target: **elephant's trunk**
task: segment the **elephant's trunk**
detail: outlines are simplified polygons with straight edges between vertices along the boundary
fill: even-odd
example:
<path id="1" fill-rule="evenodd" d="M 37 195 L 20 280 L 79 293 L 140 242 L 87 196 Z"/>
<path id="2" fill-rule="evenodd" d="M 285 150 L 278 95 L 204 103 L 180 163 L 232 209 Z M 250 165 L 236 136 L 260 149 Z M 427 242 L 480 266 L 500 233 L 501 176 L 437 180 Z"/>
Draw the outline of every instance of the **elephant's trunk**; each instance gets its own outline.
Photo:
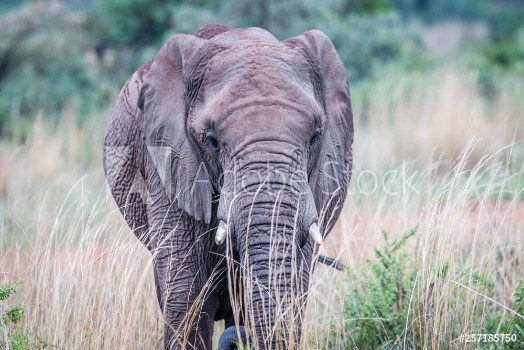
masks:
<path id="1" fill-rule="evenodd" d="M 283 190 L 277 194 L 259 190 L 255 195 L 244 195 L 235 206 L 238 210 L 235 220 L 236 244 L 240 257 L 241 274 L 243 281 L 245 312 L 244 318 L 251 343 L 258 343 L 261 349 L 295 349 L 299 346 L 301 318 L 305 304 L 305 295 L 308 288 L 313 239 L 309 239 L 308 229 L 317 218 L 310 211 L 312 203 L 307 203 L 312 195 L 301 195 L 296 191 Z"/>

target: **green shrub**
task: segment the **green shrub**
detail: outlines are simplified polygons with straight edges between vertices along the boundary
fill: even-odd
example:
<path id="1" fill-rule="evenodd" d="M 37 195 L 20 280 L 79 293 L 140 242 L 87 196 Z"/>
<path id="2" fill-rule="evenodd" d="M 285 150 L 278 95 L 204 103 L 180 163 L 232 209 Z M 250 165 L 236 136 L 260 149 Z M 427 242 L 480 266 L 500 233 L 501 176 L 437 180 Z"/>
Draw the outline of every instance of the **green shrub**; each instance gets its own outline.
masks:
<path id="1" fill-rule="evenodd" d="M 69 13 L 61 6 L 54 3 L 50 4 L 30 3 L 0 18 L 0 90 L 0 132 L 11 119 L 31 118 L 38 112 L 55 112 L 71 105 L 83 113 L 97 105 L 104 95 L 104 82 L 100 77 L 96 56 L 91 47 L 90 40 L 83 31 L 83 17 L 77 14 Z"/>
<path id="2" fill-rule="evenodd" d="M 513 311 L 509 317 L 504 317 L 503 310 L 498 311 L 485 320 L 485 333 L 492 334 L 503 334 L 516 335 L 516 342 L 508 342 L 504 343 L 504 349 L 509 349 L 513 350 L 524 349 L 524 317 L 523 319 L 524 311 L 524 278 L 521 278 L 517 284 L 515 290 L 512 308 Z"/>
<path id="3" fill-rule="evenodd" d="M 399 64 L 404 68 L 417 67 L 423 52 L 422 41 L 408 30 L 402 20 L 392 7 L 380 1 L 370 3 L 358 1 L 354 2 L 350 1 L 334 0 L 327 2 L 321 2 L 310 0 L 292 0 L 290 1 L 268 1 L 267 9 L 268 17 L 266 21 L 262 23 L 266 29 L 282 40 L 311 29 L 320 29 L 330 37 L 347 69 L 352 83 L 380 76 L 385 66 L 391 63 Z M 247 4 L 235 4 L 224 7 L 234 20 L 229 24 L 240 27 L 261 25 L 260 13 Z"/>
<path id="4" fill-rule="evenodd" d="M 517 341 L 514 343 L 508 344 L 510 349 L 515 350 L 524 348 L 524 282 L 524 278 L 522 278 L 517 285 L 515 292 L 514 298 L 513 311 L 515 312 L 512 317 L 505 325 L 504 333 L 509 334 L 517 334 Z"/>
<path id="5" fill-rule="evenodd" d="M 326 28 L 326 32 L 331 38 L 348 71 L 349 76 L 352 82 L 360 81 L 371 78 L 380 78 L 387 65 L 394 65 L 405 70 L 419 67 L 423 61 L 422 57 L 423 53 L 422 44 L 419 39 L 408 31 L 398 15 L 394 13 L 384 13 L 371 16 L 362 16 L 352 15 L 345 18 L 341 24 Z"/>
<path id="6" fill-rule="evenodd" d="M 24 334 L 13 329 L 14 326 L 21 321 L 25 313 L 24 305 L 21 304 L 7 305 L 6 300 L 15 293 L 17 288 L 22 282 L 16 281 L 13 285 L 5 284 L 0 288 L 0 330 L 2 334 L 0 334 L 0 349 L 4 349 L 8 348 L 14 350 L 21 350 L 28 349 L 30 345 L 29 338 Z M 8 344 L 5 343 L 7 340 Z"/>
<path id="7" fill-rule="evenodd" d="M 470 65 L 473 70 L 477 72 L 477 79 L 480 92 L 487 98 L 492 98 L 496 96 L 502 87 L 500 83 L 502 75 L 520 77 L 524 76 L 524 26 L 505 39 L 504 41 L 492 43 L 481 48 L 476 51 L 474 56 L 470 58 Z"/>
<path id="8" fill-rule="evenodd" d="M 434 272 L 428 273 L 424 285 L 417 285 L 416 276 L 420 271 L 420 267 L 411 256 L 400 252 L 409 238 L 415 234 L 416 229 L 412 229 L 398 239 L 390 242 L 386 231 L 382 231 L 386 242 L 384 248 L 375 250 L 375 255 L 363 264 L 348 271 L 348 277 L 351 288 L 346 294 L 344 300 L 344 349 L 419 349 L 436 346 L 447 348 L 452 344 L 459 345 L 462 334 L 503 334 L 516 335 L 517 342 L 480 342 L 475 344 L 477 349 L 489 349 L 500 346 L 514 350 L 524 348 L 524 278 L 520 279 L 515 289 L 513 304 L 509 305 L 511 312 L 492 301 L 497 299 L 495 279 L 488 271 L 454 262 L 452 268 L 446 260 L 434 268 Z M 324 340 L 327 349 L 331 343 L 338 343 L 335 338 L 329 338 Z"/>
<path id="9" fill-rule="evenodd" d="M 91 12 L 92 16 L 94 33 L 97 37 L 98 45 L 105 47 L 139 46 L 150 45 L 153 43 L 157 43 L 163 34 L 171 27 L 171 18 L 174 6 L 182 1 L 154 0 L 97 0 Z"/>
<path id="10" fill-rule="evenodd" d="M 408 239 L 415 234 L 416 229 L 412 229 L 399 239 L 389 242 L 387 232 L 383 231 L 386 246 L 381 250 L 375 249 L 375 255 L 374 259 L 367 260 L 365 270 L 360 269 L 349 271 L 349 277 L 351 281 L 355 281 L 355 287 L 347 294 L 344 305 L 345 329 L 348 336 L 346 349 L 367 349 L 392 348 L 394 344 L 400 341 L 404 335 L 409 339 L 407 348 L 418 348 L 409 335 L 405 335 L 405 329 L 411 297 L 415 284 L 415 271 L 406 254 L 400 253 L 399 249 L 403 247 Z"/>

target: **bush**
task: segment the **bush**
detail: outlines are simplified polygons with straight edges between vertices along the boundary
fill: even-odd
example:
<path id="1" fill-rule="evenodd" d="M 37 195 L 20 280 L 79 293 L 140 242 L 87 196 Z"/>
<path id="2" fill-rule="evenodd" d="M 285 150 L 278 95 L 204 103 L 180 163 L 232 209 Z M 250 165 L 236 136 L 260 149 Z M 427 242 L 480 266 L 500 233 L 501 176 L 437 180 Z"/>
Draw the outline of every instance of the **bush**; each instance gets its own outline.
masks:
<path id="1" fill-rule="evenodd" d="M 0 337 L 0 349 L 8 348 L 14 350 L 21 350 L 28 349 L 30 344 L 27 336 L 22 333 L 16 331 L 12 328 L 21 321 L 24 316 L 25 310 L 23 304 L 17 304 L 9 306 L 5 304 L 7 299 L 16 293 L 17 288 L 22 282 L 16 281 L 13 285 L 5 284 L 0 288 L 0 330 L 2 334 Z M 5 343 L 7 340 L 8 344 Z"/>
<path id="2" fill-rule="evenodd" d="M 424 275 L 414 258 L 400 251 L 411 237 L 415 235 L 416 229 L 412 229 L 399 238 L 390 243 L 387 232 L 383 231 L 385 245 L 383 249 L 375 249 L 375 256 L 371 259 L 366 260 L 364 264 L 348 271 L 349 283 L 353 286 L 344 297 L 344 349 L 419 349 L 437 346 L 431 339 L 439 339 L 438 347 L 449 348 L 451 339 L 457 345 L 463 334 L 503 334 L 516 335 L 517 342 L 482 342 L 476 343 L 479 349 L 489 348 L 493 345 L 501 345 L 510 349 L 522 349 L 524 344 L 524 278 L 520 279 L 516 286 L 512 305 L 507 305 L 512 309 L 511 313 L 496 303 L 489 304 L 495 298 L 495 282 L 492 275 L 476 267 L 468 267 L 443 261 L 436 267 L 426 271 L 424 281 L 417 277 L 418 273 Z M 480 300 L 472 298 L 472 294 L 482 296 Z M 333 338 L 326 340 L 325 344 L 335 342 Z M 336 333 L 331 337 L 335 337 L 340 333 Z"/>
<path id="3" fill-rule="evenodd" d="M 405 331 L 412 292 L 415 286 L 415 272 L 406 254 L 399 253 L 399 249 L 403 247 L 408 239 L 415 234 L 416 229 L 412 229 L 399 239 L 389 242 L 387 232 L 383 231 L 386 245 L 382 250 L 375 249 L 375 258 L 367 261 L 366 271 L 349 271 L 349 277 L 351 281 L 357 281 L 355 288 L 350 291 L 345 300 L 344 306 L 345 326 L 346 334 L 349 335 L 346 348 L 367 349 L 392 348 L 395 343 L 402 344 L 401 338 Z M 408 342 L 408 348 L 419 348 L 419 344 Z M 407 338 L 413 341 L 413 336 Z"/>
<path id="4" fill-rule="evenodd" d="M 496 314 L 486 320 L 486 333 L 491 334 L 505 334 L 516 335 L 516 341 L 504 343 L 507 349 L 515 350 L 524 348 L 524 318 L 521 316 L 524 315 L 524 278 L 519 280 L 515 289 L 513 307 L 513 312 L 510 317 L 502 322 L 500 322 L 500 315 Z"/>
<path id="5" fill-rule="evenodd" d="M 73 106 L 84 112 L 96 105 L 104 95 L 103 83 L 99 77 L 97 59 L 91 47 L 90 41 L 83 29 L 83 17 L 77 14 L 69 13 L 60 5 L 43 3 L 31 3 L 12 12 L 0 19 L 0 78 L 0 131 L 5 128 L 11 117 L 16 119 L 32 117 L 38 112 L 58 111 L 67 106 Z"/>
<path id="6" fill-rule="evenodd" d="M 326 32 L 331 38 L 337 50 L 347 69 L 352 82 L 379 77 L 385 69 L 386 65 L 400 65 L 402 69 L 412 69 L 420 66 L 423 51 L 421 41 L 415 36 L 408 32 L 399 16 L 394 13 L 384 13 L 372 16 L 348 16 L 342 24 L 326 28 Z"/>
<path id="7" fill-rule="evenodd" d="M 368 2 L 334 0 L 326 3 L 309 0 L 305 1 L 294 0 L 283 2 L 269 1 L 267 12 L 269 16 L 265 23 L 265 27 L 279 39 L 285 39 L 311 29 L 319 29 L 326 33 L 333 42 L 339 55 L 348 71 L 351 82 L 356 82 L 379 76 L 385 65 L 391 63 L 400 64 L 405 68 L 417 67 L 422 51 L 422 42 L 414 35 L 408 31 L 400 17 L 392 8 L 381 1 Z M 247 4 L 241 5 L 236 4 L 225 7 L 235 20 L 230 24 L 237 27 L 260 25 L 259 12 L 252 10 Z"/>
<path id="8" fill-rule="evenodd" d="M 478 50 L 475 56 L 470 59 L 470 65 L 473 70 L 477 72 L 480 92 L 487 98 L 495 98 L 501 87 L 499 83 L 504 75 L 511 76 L 524 76 L 524 25 L 504 41 L 490 44 Z"/>
<path id="9" fill-rule="evenodd" d="M 91 12 L 93 22 L 92 27 L 95 31 L 96 38 L 99 46 L 104 47 L 143 46 L 158 42 L 161 37 L 171 26 L 171 18 L 174 6 L 182 1 L 154 0 L 97 0 L 94 7 Z"/>

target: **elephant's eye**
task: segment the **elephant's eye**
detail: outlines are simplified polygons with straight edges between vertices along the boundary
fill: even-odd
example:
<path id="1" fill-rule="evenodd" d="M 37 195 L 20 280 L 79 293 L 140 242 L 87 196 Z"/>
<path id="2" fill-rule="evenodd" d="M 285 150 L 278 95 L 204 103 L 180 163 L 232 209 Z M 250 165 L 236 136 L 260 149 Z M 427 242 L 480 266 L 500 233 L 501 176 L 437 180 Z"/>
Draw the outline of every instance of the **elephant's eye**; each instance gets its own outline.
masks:
<path id="1" fill-rule="evenodd" d="M 322 136 L 322 131 L 321 129 L 317 127 L 314 133 L 311 138 L 309 143 L 310 147 L 311 147 L 318 143 L 320 140 Z"/>
<path id="2" fill-rule="evenodd" d="M 204 143 L 207 147 L 213 151 L 217 152 L 221 149 L 220 148 L 218 141 L 216 137 L 212 131 L 207 131 L 204 136 Z"/>

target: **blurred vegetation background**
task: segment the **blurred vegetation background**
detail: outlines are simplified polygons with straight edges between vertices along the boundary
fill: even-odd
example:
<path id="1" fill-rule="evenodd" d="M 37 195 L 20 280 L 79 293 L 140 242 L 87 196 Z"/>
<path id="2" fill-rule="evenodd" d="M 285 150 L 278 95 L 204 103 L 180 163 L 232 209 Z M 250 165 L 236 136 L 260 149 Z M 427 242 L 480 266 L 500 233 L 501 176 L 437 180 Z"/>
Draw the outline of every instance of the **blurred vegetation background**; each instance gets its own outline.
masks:
<path id="1" fill-rule="evenodd" d="M 452 64 L 475 74 L 480 92 L 488 98 L 498 93 L 496 81 L 501 75 L 524 75 L 524 0 L 329 0 L 320 2 L 313 0 L 257 0 L 241 2 L 234 1 L 188 0 L 3 0 L 0 4 L 0 122 L 0 135 L 23 134 L 36 116 L 58 120 L 65 110 L 78 112 L 80 121 L 90 116 L 92 111 L 106 111 L 123 84 L 136 68 L 153 56 L 165 40 L 175 33 L 192 33 L 205 24 L 220 23 L 236 27 L 259 26 L 267 29 L 281 40 L 313 28 L 321 29 L 332 39 L 346 67 L 353 87 L 391 75 L 415 71 L 428 72 L 442 65 Z"/>

